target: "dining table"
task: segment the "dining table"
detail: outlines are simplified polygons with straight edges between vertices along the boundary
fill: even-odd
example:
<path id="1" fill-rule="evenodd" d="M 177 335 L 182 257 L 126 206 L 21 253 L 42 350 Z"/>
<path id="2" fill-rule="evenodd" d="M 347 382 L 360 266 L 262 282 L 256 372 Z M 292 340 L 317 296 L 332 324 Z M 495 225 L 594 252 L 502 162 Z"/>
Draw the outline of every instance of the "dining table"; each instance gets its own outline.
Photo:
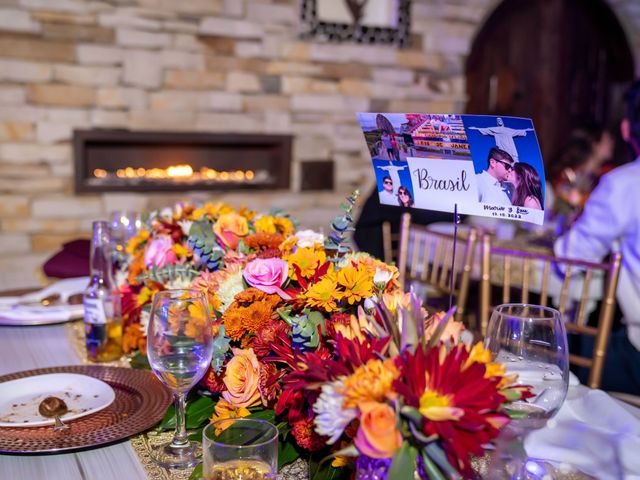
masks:
<path id="1" fill-rule="evenodd" d="M 569 428 L 569 438 L 584 435 L 584 430 L 595 429 L 601 440 L 610 445 L 613 439 L 624 438 L 624 444 L 630 446 L 620 453 L 622 469 L 631 473 L 620 478 L 631 479 L 640 477 L 640 466 L 633 452 L 629 453 L 628 448 L 640 447 L 640 409 L 619 401 L 601 391 L 590 389 L 574 381 L 569 388 L 567 400 L 549 428 L 533 433 L 542 439 L 532 444 L 532 450 L 560 463 L 566 458 L 579 457 L 592 460 L 593 455 L 563 439 Z M 187 470 L 173 471 L 156 467 L 140 447 L 141 441 L 139 436 L 114 444 L 70 453 L 25 455 L 9 454 L 0 454 L 0 479 L 59 479 L 63 480 L 88 479 L 108 480 L 167 479 L 186 479 L 190 475 Z M 87 365 L 82 343 L 83 324 L 81 320 L 51 325 L 27 326 L 0 326 L 0 375 L 26 370 L 67 365 Z M 560 446 L 564 444 L 565 457 L 553 457 L 558 450 L 550 447 L 559 438 Z M 608 431 L 609 425 L 626 425 L 624 432 Z M 285 478 L 307 478 L 306 474 L 300 473 Z M 616 477 L 595 475 L 587 478 L 614 478 Z M 563 425 L 566 431 L 555 430 Z"/>

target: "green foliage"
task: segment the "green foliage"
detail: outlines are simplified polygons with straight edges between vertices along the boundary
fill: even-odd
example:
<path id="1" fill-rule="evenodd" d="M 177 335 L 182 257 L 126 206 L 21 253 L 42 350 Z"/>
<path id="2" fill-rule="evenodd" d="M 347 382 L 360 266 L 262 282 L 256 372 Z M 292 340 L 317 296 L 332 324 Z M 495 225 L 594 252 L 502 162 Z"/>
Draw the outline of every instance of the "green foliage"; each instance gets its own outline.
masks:
<path id="1" fill-rule="evenodd" d="M 137 280 L 148 282 L 153 282 L 162 284 L 166 284 L 178 280 L 185 280 L 190 281 L 198 275 L 201 272 L 189 264 L 180 265 L 176 264 L 172 264 L 159 268 L 155 265 L 150 267 L 147 274 L 142 274 Z"/>
<path id="2" fill-rule="evenodd" d="M 136 351 L 130 359 L 129 362 L 130 367 L 136 369 L 143 369 L 150 370 L 150 365 L 147 356 L 143 354 L 139 351 Z"/>
<path id="3" fill-rule="evenodd" d="M 198 259 L 201 265 L 205 265 L 210 269 L 216 269 L 225 253 L 223 248 L 218 245 L 216 236 L 212 229 L 212 224 L 207 221 L 199 221 L 192 224 L 189 231 L 188 240 L 189 245 Z"/>
<path id="4" fill-rule="evenodd" d="M 349 468 L 336 468 L 331 466 L 331 462 L 327 460 L 322 452 L 311 455 L 309 459 L 309 480 L 349 480 L 351 472 Z"/>
<path id="5" fill-rule="evenodd" d="M 200 463 L 194 469 L 191 474 L 188 478 L 188 480 L 201 480 L 203 477 L 203 465 L 204 464 Z"/>
<path id="6" fill-rule="evenodd" d="M 230 343 L 231 339 L 225 336 L 225 329 L 224 325 L 220 325 L 217 336 L 214 338 L 213 345 L 213 352 L 211 364 L 212 367 L 217 374 L 219 374 L 224 363 L 225 357 L 230 348 Z"/>
<path id="7" fill-rule="evenodd" d="M 416 469 L 416 465 L 417 449 L 407 441 L 404 441 L 401 447 L 394 456 L 390 467 L 387 476 L 390 479 L 410 479 L 414 477 L 414 473 Z"/>
<path id="8" fill-rule="evenodd" d="M 341 204 L 340 207 L 344 213 L 335 217 L 331 224 L 332 233 L 328 237 L 325 242 L 325 249 L 334 252 L 333 259 L 337 259 L 340 255 L 349 251 L 349 248 L 344 244 L 348 241 L 347 234 L 355 229 L 351 226 L 353 222 L 352 212 L 360 193 L 356 190 L 346 198 L 346 202 Z"/>
<path id="9" fill-rule="evenodd" d="M 188 401 L 185 410 L 185 425 L 187 429 L 195 429 L 203 426 L 208 423 L 215 410 L 216 400 L 203 396 L 192 401 Z M 176 423 L 175 412 L 175 408 L 172 404 L 166 412 L 164 417 L 157 428 L 160 430 L 168 430 L 175 429 Z"/>

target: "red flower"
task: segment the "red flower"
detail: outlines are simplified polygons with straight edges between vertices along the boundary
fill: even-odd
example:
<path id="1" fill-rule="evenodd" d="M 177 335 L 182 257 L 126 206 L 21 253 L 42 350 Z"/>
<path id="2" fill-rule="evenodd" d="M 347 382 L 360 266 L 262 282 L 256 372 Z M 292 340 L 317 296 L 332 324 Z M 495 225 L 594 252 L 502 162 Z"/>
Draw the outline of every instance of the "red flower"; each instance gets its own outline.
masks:
<path id="1" fill-rule="evenodd" d="M 260 358 L 269 356 L 273 350 L 273 344 L 278 342 L 283 338 L 288 338 L 290 328 L 284 321 L 272 321 L 258 330 L 252 341 L 252 346 L 257 357 Z"/>
<path id="2" fill-rule="evenodd" d="M 326 446 L 327 438 L 319 435 L 315 432 L 314 425 L 314 418 L 310 416 L 293 423 L 291 431 L 299 446 L 313 452 L 321 449 Z"/>
<path id="3" fill-rule="evenodd" d="M 349 325 L 350 323 L 351 315 L 346 313 L 333 313 L 330 318 L 326 323 L 326 336 L 330 338 L 336 338 L 336 333 L 334 325 L 338 324 L 345 325 Z"/>
<path id="4" fill-rule="evenodd" d="M 207 372 L 201 381 L 201 384 L 208 390 L 213 393 L 221 393 L 227 389 L 223 381 L 224 371 L 223 371 L 218 375 L 210 366 Z"/>
<path id="5" fill-rule="evenodd" d="M 438 435 L 447 454 L 449 461 L 463 473 L 469 473 L 471 468 L 469 456 L 473 454 L 479 455 L 483 451 L 482 446 L 497 436 L 501 427 L 508 423 L 509 417 L 500 410 L 505 400 L 499 389 L 500 376 L 485 378 L 485 364 L 474 362 L 464 369 L 465 363 L 469 357 L 469 353 L 463 345 L 459 345 L 446 354 L 441 348 L 431 348 L 426 352 L 419 347 L 414 354 L 406 352 L 395 361 L 401 371 L 400 376 L 393 382 L 393 389 L 404 397 L 405 404 L 418 409 L 423 416 L 422 429 L 427 436 Z"/>
<path id="6" fill-rule="evenodd" d="M 260 368 L 258 388 L 262 399 L 268 404 L 270 404 L 275 400 L 282 389 L 280 383 L 281 378 L 286 374 L 283 370 L 278 371 L 278 369 L 275 364 L 271 363 L 266 364 L 262 363 Z"/>

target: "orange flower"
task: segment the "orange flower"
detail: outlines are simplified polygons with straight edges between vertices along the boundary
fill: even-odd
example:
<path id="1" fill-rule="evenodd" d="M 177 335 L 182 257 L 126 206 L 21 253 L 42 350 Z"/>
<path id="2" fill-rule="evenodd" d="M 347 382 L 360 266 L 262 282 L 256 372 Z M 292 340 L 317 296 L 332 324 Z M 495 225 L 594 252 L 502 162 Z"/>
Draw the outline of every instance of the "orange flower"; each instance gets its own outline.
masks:
<path id="1" fill-rule="evenodd" d="M 240 238 L 246 236 L 248 233 L 248 222 L 246 218 L 235 213 L 228 213 L 221 215 L 213 226 L 213 231 L 222 242 L 229 247 L 235 249 L 237 246 Z"/>
<path id="2" fill-rule="evenodd" d="M 364 402 L 358 406 L 361 412 L 360 421 L 360 425 L 355 440 L 355 444 L 359 451 L 363 454 L 373 458 L 391 458 L 402 444 L 402 436 L 396 425 L 396 415 L 394 410 L 387 404 L 375 402 Z"/>
<path id="3" fill-rule="evenodd" d="M 222 397 L 236 408 L 256 406 L 260 401 L 259 385 L 260 375 L 260 364 L 255 354 L 252 349 L 239 349 L 232 349 L 234 356 L 228 361 L 223 382 L 228 390 L 222 393 Z"/>
<path id="4" fill-rule="evenodd" d="M 284 238 L 281 234 L 275 233 L 257 232 L 247 236 L 244 240 L 245 245 L 250 248 L 257 251 L 262 250 L 273 249 L 277 249 L 282 242 L 283 242 Z"/>
<path id="5" fill-rule="evenodd" d="M 215 414 L 211 415 L 210 421 L 215 422 L 221 420 L 248 417 L 251 413 L 248 409 L 243 407 L 237 408 L 223 398 L 220 398 L 215 407 Z M 215 434 L 219 434 L 224 428 L 218 427 Z M 232 422 L 223 422 L 223 425 L 230 426 Z"/>
<path id="6" fill-rule="evenodd" d="M 326 253 L 323 251 L 316 251 L 311 246 L 306 248 L 299 248 L 293 253 L 286 258 L 286 259 L 290 266 L 289 271 L 290 276 L 294 275 L 293 265 L 297 265 L 301 272 L 301 275 L 305 278 L 309 278 L 314 275 L 317 269 L 326 262 Z"/>
<path id="7" fill-rule="evenodd" d="M 269 215 L 262 215 L 254 220 L 254 227 L 257 232 L 272 233 L 276 233 L 276 227 L 274 221 L 274 217 Z"/>
<path id="8" fill-rule="evenodd" d="M 366 364 L 357 368 L 354 373 L 345 379 L 342 386 L 338 389 L 345 397 L 343 403 L 344 408 L 352 408 L 359 405 L 363 402 L 378 402 L 385 399 L 387 394 L 391 389 L 392 382 L 399 376 L 399 371 L 392 359 L 385 360 L 371 359 Z"/>
<path id="9" fill-rule="evenodd" d="M 289 218 L 285 217 L 274 217 L 273 222 L 275 226 L 277 232 L 281 234 L 285 237 L 288 237 L 294 233 L 295 229 L 293 222 Z"/>

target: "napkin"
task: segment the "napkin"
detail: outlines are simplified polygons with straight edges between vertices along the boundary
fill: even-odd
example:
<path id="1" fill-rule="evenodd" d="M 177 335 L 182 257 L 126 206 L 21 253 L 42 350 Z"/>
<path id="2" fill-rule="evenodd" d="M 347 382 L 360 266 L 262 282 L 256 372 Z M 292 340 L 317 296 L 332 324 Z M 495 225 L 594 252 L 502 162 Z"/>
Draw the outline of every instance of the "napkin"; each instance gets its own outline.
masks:
<path id="1" fill-rule="evenodd" d="M 632 413 L 623 408 L 620 403 L 602 391 L 589 389 L 583 386 L 575 386 L 570 388 L 566 401 L 557 414 L 544 429 L 531 432 L 526 439 L 525 448 L 530 457 L 543 459 L 562 464 L 567 464 L 587 474 L 603 480 L 614 479 L 640 479 L 640 457 L 637 453 L 640 449 L 640 419 Z"/>

